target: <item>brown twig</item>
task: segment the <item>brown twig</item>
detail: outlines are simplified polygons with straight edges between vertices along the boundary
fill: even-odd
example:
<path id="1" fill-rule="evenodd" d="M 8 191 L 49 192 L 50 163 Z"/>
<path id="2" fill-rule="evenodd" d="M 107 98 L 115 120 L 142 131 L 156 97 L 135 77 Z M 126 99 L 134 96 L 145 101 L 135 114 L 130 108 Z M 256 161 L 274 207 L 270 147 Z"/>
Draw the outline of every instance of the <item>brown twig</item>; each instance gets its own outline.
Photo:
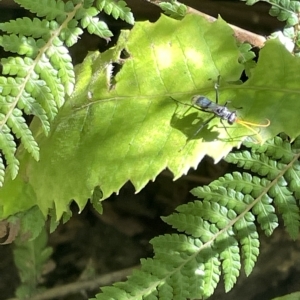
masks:
<path id="1" fill-rule="evenodd" d="M 77 293 L 81 291 L 93 290 L 97 290 L 101 286 L 111 285 L 113 282 L 124 280 L 127 276 L 131 274 L 133 270 L 138 268 L 140 266 L 136 266 L 109 273 L 98 277 L 92 280 L 75 282 L 50 289 L 42 293 L 36 295 L 30 298 L 30 300 L 46 300 L 61 297 L 68 295 Z M 6 300 L 18 300 L 18 298 L 12 298 Z"/>

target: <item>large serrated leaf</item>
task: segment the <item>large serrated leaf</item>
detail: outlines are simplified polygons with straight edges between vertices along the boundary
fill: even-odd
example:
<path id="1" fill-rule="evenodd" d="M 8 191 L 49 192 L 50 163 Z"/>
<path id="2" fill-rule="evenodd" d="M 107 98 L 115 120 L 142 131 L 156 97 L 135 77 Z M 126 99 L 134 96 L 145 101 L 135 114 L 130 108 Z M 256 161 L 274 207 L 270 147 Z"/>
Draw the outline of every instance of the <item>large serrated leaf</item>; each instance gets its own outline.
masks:
<path id="1" fill-rule="evenodd" d="M 41 149 L 39 162 L 34 162 L 24 151 L 20 152 L 21 169 L 18 178 L 13 183 L 7 177 L 4 188 L 0 192 L 4 217 L 37 204 L 45 215 L 55 205 L 58 219 L 68 208 L 69 203 L 73 198 L 81 209 L 85 206 L 87 198 L 91 197 L 95 186 L 100 186 L 104 199 L 114 192 L 118 192 L 125 182 L 130 180 L 138 192 L 164 169 L 169 168 L 177 178 L 188 171 L 190 167 L 196 167 L 206 153 L 218 160 L 228 153 L 234 145 L 239 145 L 246 134 L 254 134 L 239 124 L 224 125 L 216 118 L 193 139 L 186 144 L 186 140 L 196 131 L 195 120 L 198 126 L 212 114 L 192 110 L 184 115 L 187 107 L 183 105 L 178 105 L 171 97 L 189 104 L 192 95 L 203 94 L 214 100 L 214 83 L 221 74 L 220 91 L 220 104 L 230 99 L 229 107 L 244 107 L 237 113 L 245 120 L 259 123 L 263 123 L 267 118 L 271 120 L 271 126 L 260 131 L 263 140 L 283 130 L 287 131 L 292 137 L 300 133 L 297 121 L 290 116 L 300 109 L 300 103 L 287 101 L 282 107 L 282 94 L 287 99 L 293 99 L 298 96 L 297 83 L 290 76 L 299 70 L 298 60 L 290 56 L 280 44 L 272 40 L 265 46 L 250 80 L 243 84 L 229 84 L 225 82 L 236 82 L 240 77 L 243 67 L 238 63 L 239 51 L 230 29 L 224 21 L 219 20 L 212 24 L 197 16 L 189 15 L 179 22 L 163 16 L 155 23 L 143 22 L 137 23 L 128 38 L 124 32 L 116 46 L 102 54 L 91 53 L 77 70 L 77 85 L 74 93 L 57 115 L 48 138 L 41 135 L 40 124 L 34 121 L 31 127 L 36 131 L 35 135 Z M 125 48 L 129 56 L 115 78 L 111 78 L 112 63 L 121 64 L 120 52 Z M 271 67 L 266 65 L 274 55 Z"/>
<path id="2" fill-rule="evenodd" d="M 126 181 L 131 180 L 138 191 L 150 180 L 155 178 L 161 170 L 169 167 L 177 177 L 188 170 L 190 165 L 196 166 L 203 156 L 220 144 L 224 150 L 216 154 L 220 157 L 229 151 L 232 146 L 219 142 L 207 143 L 207 148 L 198 147 L 187 147 L 180 152 L 185 144 L 186 137 L 179 128 L 170 125 L 177 105 L 169 96 L 179 97 L 188 102 L 193 94 L 213 90 L 213 82 L 208 78 L 216 78 L 220 72 L 235 81 L 239 78 L 242 68 L 238 63 L 238 51 L 230 28 L 221 20 L 211 25 L 201 18 L 189 16 L 182 23 L 163 16 L 155 25 L 147 22 L 137 24 L 127 41 L 123 35 L 117 47 L 101 55 L 97 53 L 92 54 L 87 58 L 78 71 L 77 86 L 74 94 L 56 118 L 48 139 L 40 137 L 40 161 L 37 165 L 24 154 L 23 166 L 28 165 L 20 172 L 19 179 L 26 176 L 27 188 L 36 195 L 35 199 L 20 200 L 21 187 L 13 188 L 13 184 L 21 184 L 22 179 L 11 183 L 5 182 L 6 189 L 0 192 L 10 198 L 9 204 L 5 201 L 4 215 L 15 211 L 14 201 L 24 202 L 24 209 L 33 203 L 37 203 L 45 215 L 55 202 L 58 217 L 68 209 L 69 200 L 74 199 L 82 209 L 95 186 L 100 185 L 104 198 L 119 190 Z M 115 79 L 116 85 L 112 87 L 110 82 L 111 62 L 120 62 L 120 52 L 125 47 L 130 56 Z M 226 57 L 218 56 L 218 47 L 222 47 L 227 53 Z M 195 41 L 194 36 L 199 36 L 199 40 Z M 187 32 L 193 33 L 189 38 Z M 212 66 L 208 61 L 213 60 Z"/>

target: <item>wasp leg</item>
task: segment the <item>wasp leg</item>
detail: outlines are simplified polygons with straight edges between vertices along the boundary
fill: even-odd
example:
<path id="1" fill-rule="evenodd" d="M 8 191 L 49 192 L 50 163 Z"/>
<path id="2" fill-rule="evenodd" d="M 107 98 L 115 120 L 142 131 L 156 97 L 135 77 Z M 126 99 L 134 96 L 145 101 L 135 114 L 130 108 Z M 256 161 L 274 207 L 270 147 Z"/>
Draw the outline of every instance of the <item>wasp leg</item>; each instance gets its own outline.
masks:
<path id="1" fill-rule="evenodd" d="M 212 116 L 204 122 L 201 124 L 201 125 L 191 137 L 186 140 L 188 141 L 192 139 L 196 136 L 197 136 L 200 131 L 212 120 L 217 116 L 214 115 Z"/>
<path id="2" fill-rule="evenodd" d="M 218 75 L 217 81 L 214 86 L 215 91 L 216 93 L 215 100 L 218 105 L 219 97 L 219 89 L 218 91 L 219 87 L 220 75 Z"/>
<path id="3" fill-rule="evenodd" d="M 222 124 L 227 134 L 231 140 L 233 139 L 229 133 L 227 129 L 227 128 L 226 124 L 224 124 L 222 119 L 220 119 L 220 121 Z M 225 106 L 227 103 L 226 101 Z"/>
<path id="4" fill-rule="evenodd" d="M 193 105 L 181 102 L 170 96 L 171 99 L 176 102 L 177 107 L 180 105 L 178 104 L 184 105 L 189 107 L 189 110 L 188 108 L 186 112 L 185 110 L 184 116 L 191 108 L 195 108 L 195 106 L 193 106 Z"/>

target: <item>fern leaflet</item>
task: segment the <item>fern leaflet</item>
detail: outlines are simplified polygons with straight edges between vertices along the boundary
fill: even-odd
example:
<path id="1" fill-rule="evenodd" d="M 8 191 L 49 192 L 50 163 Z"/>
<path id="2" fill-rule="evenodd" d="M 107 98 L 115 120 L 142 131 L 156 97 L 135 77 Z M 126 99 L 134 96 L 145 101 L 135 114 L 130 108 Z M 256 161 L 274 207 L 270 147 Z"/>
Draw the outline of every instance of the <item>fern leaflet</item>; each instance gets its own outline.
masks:
<path id="1" fill-rule="evenodd" d="M 133 15 L 130 11 L 130 10 L 127 6 L 126 2 L 121 0 L 122 1 L 106 0 L 96 0 L 96 5 L 99 10 L 104 10 L 107 14 L 111 15 L 116 19 L 120 18 L 128 23 L 133 25 L 134 23 L 134 19 Z"/>
<path id="2" fill-rule="evenodd" d="M 167 217 L 163 217 L 163 220 L 182 233 L 170 234 L 154 238 L 151 242 L 154 248 L 155 255 L 153 259 L 142 260 L 141 270 L 137 271 L 125 282 L 102 288 L 102 293 L 97 295 L 95 299 L 191 299 L 206 298 L 213 294 L 222 273 L 226 291 L 230 290 L 236 282 L 242 266 L 247 276 L 251 273 L 255 265 L 259 252 L 259 237 L 257 224 L 268 237 L 278 225 L 278 214 L 282 216 L 286 228 L 291 237 L 295 239 L 299 233 L 300 217 L 299 205 L 296 201 L 295 195 L 299 195 L 299 187 L 293 183 L 292 177 L 296 178 L 300 176 L 298 161 L 300 154 L 300 137 L 292 143 L 279 137 L 275 137 L 262 146 L 248 142 L 244 143 L 252 149 L 230 153 L 225 160 L 235 163 L 260 175 L 260 177 L 247 173 L 232 172 L 206 186 L 193 189 L 191 193 L 199 199 L 178 207 L 176 212 Z"/>
<path id="3" fill-rule="evenodd" d="M 272 33 L 271 38 L 275 38 L 279 39 L 282 44 L 287 48 L 287 50 L 293 53 L 297 56 L 299 56 L 299 43 L 300 39 L 299 32 L 299 19 L 300 5 L 299 1 L 293 0 L 241 0 L 246 2 L 247 5 L 252 5 L 260 1 L 269 3 L 271 6 L 269 13 L 271 16 L 276 17 L 280 21 L 285 21 L 286 24 L 283 30 Z"/>
<path id="4" fill-rule="evenodd" d="M 82 27 L 87 29 L 90 33 L 95 34 L 109 41 L 112 34 L 105 23 L 97 18 L 100 9 L 92 6 L 95 1 L 70 1 L 66 2 L 59 0 L 42 0 L 37 2 L 30 0 L 19 0 L 15 1 L 26 9 L 43 19 L 23 17 L 0 24 L 0 30 L 5 33 L 0 38 L 0 45 L 4 50 L 15 53 L 15 57 L 1 58 L 2 72 L 4 76 L 0 77 L 0 149 L 3 155 L 0 159 L 0 187 L 3 183 L 6 163 L 8 172 L 14 180 L 18 172 L 19 162 L 15 157 L 17 145 L 14 139 L 18 138 L 26 150 L 37 160 L 39 159 L 39 148 L 25 120 L 24 114 L 36 116 L 40 121 L 44 132 L 47 136 L 50 129 L 50 123 L 55 117 L 59 109 L 64 103 L 65 97 L 73 92 L 75 77 L 72 61 L 68 48 L 75 43 L 83 32 Z M 133 23 L 132 13 L 122 0 L 117 3 L 102 3 L 101 8 L 108 12 L 112 6 L 111 12 L 115 18 L 122 18 Z"/>

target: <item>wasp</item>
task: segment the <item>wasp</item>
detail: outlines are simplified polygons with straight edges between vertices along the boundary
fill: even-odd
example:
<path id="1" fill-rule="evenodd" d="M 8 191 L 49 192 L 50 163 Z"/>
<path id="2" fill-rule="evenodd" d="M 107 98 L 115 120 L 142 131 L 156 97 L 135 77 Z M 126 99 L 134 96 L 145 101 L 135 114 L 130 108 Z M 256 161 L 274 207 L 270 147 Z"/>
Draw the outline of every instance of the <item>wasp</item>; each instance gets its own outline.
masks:
<path id="1" fill-rule="evenodd" d="M 242 119 L 238 118 L 236 111 L 231 110 L 227 107 L 228 101 L 223 105 L 218 104 L 219 96 L 219 90 L 218 92 L 219 85 L 219 81 L 220 75 L 216 84 L 215 83 L 216 98 L 215 103 L 206 97 L 201 95 L 196 95 L 192 97 L 192 105 L 185 104 L 178 101 L 174 99 L 175 101 L 188 106 L 193 107 L 199 110 L 205 112 L 210 113 L 213 115 L 202 123 L 200 127 L 196 131 L 190 139 L 194 137 L 211 121 L 215 118 L 219 117 L 223 125 L 223 121 L 225 121 L 230 125 L 237 123 L 247 128 L 255 134 L 258 138 L 258 142 L 261 143 L 262 139 L 259 133 L 251 127 L 268 127 L 270 124 L 270 120 L 267 119 L 267 122 L 264 124 L 255 123 L 242 120 Z"/>

